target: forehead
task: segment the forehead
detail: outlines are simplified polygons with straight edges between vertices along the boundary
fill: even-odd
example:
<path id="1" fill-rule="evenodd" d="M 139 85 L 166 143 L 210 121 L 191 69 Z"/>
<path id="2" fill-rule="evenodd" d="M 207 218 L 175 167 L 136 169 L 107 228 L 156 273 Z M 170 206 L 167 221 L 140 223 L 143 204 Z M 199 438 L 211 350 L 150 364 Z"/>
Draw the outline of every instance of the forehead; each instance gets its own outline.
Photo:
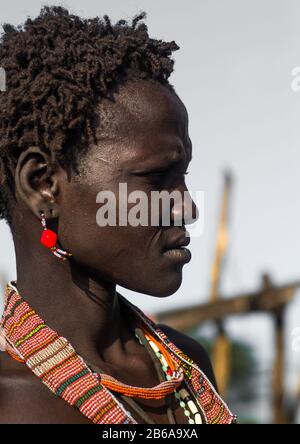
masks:
<path id="1" fill-rule="evenodd" d="M 122 116 L 119 116 L 119 130 L 124 131 L 135 128 L 136 130 L 146 132 L 150 134 L 157 131 L 164 132 L 174 132 L 183 137 L 187 131 L 188 117 L 185 107 L 177 95 L 166 87 L 157 82 L 149 81 L 138 81 L 128 83 L 119 94 L 117 100 Z"/>
<path id="2" fill-rule="evenodd" d="M 155 159 L 175 160 L 176 157 L 185 157 L 188 161 L 191 156 L 191 144 L 188 134 L 188 116 L 185 106 L 175 93 L 157 82 L 145 81 L 134 81 L 126 84 L 119 92 L 114 103 L 106 101 L 103 105 L 100 113 L 101 121 L 100 133 L 102 141 L 110 140 L 109 147 L 121 148 L 114 153 L 110 150 L 111 155 L 126 163 L 143 162 L 145 165 Z"/>

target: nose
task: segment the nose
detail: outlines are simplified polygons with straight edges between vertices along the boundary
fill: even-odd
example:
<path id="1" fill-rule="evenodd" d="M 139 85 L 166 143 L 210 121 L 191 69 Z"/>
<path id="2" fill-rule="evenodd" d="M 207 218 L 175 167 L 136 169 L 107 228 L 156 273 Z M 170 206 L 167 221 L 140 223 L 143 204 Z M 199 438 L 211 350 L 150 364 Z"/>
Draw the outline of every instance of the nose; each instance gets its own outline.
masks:
<path id="1" fill-rule="evenodd" d="M 199 210 L 196 204 L 192 198 L 188 190 L 186 190 L 185 194 L 186 198 L 184 200 L 184 211 L 185 223 L 186 225 L 190 225 L 196 222 L 199 218 Z"/>
<path id="2" fill-rule="evenodd" d="M 177 194 L 178 197 L 174 199 L 174 204 L 171 210 L 171 216 L 172 222 L 178 225 L 190 225 L 194 223 L 198 220 L 199 216 L 199 211 L 197 206 L 191 196 L 186 187 L 181 193 Z"/>

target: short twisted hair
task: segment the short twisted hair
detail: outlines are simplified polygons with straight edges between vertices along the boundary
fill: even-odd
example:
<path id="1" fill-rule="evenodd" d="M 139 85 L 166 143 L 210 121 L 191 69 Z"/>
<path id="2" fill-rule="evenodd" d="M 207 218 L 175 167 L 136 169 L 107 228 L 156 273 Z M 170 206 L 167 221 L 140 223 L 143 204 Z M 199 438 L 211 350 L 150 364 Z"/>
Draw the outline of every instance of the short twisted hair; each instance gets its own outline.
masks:
<path id="1" fill-rule="evenodd" d="M 170 57 L 173 51 L 180 49 L 175 42 L 165 42 L 149 37 L 146 24 L 140 21 L 146 17 L 145 11 L 139 14 L 129 23 L 125 20 L 120 20 L 113 25 L 107 14 L 102 18 L 84 19 L 71 14 L 63 7 L 44 7 L 35 19 L 28 18 L 22 27 L 4 24 L 0 42 L 0 66 L 4 68 L 6 73 L 6 91 L 0 93 L 0 217 L 11 223 L 11 207 L 14 201 L 14 185 L 13 174 L 20 154 L 29 146 L 36 146 L 66 167 L 70 165 L 76 173 L 76 162 L 79 153 L 87 149 L 92 136 L 95 140 L 95 127 L 99 122 L 97 107 L 102 98 L 113 98 L 113 93 L 120 84 L 128 79 L 151 79 L 174 89 L 167 80 L 173 70 L 174 61 Z"/>

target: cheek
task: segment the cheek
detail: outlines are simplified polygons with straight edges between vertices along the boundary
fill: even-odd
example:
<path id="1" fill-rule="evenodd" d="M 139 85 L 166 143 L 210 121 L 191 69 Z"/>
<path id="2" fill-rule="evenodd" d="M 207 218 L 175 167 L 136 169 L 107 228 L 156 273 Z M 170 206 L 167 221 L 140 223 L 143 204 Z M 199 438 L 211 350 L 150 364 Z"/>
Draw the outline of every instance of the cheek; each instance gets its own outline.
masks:
<path id="1" fill-rule="evenodd" d="M 63 247 L 72 253 L 76 261 L 81 264 L 103 272 L 112 276 L 116 276 L 122 273 L 127 273 L 134 268 L 142 267 L 148 264 L 157 262 L 159 252 L 161 247 L 159 246 L 160 238 L 159 227 L 133 227 L 129 225 L 125 226 L 99 226 L 97 222 L 97 213 L 102 204 L 96 202 L 96 197 L 97 193 L 85 193 L 85 197 L 74 192 L 74 196 L 69 196 L 63 212 L 60 216 L 59 233 L 59 238 Z"/>
<path id="2" fill-rule="evenodd" d="M 96 216 L 101 204 L 96 202 L 97 192 L 91 192 L 91 186 L 86 189 L 74 190 L 70 193 L 63 195 L 64 201 L 60 207 L 64 209 L 60 215 L 58 235 L 62 246 L 73 254 L 73 258 L 79 266 L 90 269 L 95 273 L 99 273 L 99 279 L 104 278 L 109 281 L 138 292 L 160 296 L 166 296 L 177 290 L 181 282 L 181 269 L 170 266 L 163 258 L 161 252 L 164 232 L 160 227 L 142 226 L 98 226 Z"/>

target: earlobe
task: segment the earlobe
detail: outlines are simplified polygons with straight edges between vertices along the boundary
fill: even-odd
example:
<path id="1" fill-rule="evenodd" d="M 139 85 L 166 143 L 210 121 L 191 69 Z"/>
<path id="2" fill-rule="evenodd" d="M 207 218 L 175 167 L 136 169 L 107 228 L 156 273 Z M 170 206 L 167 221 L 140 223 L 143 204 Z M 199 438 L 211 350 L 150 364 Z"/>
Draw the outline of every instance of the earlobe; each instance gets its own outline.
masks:
<path id="1" fill-rule="evenodd" d="M 41 209 L 43 209 L 44 213 L 47 218 L 53 218 L 57 217 L 57 211 L 55 199 L 58 189 L 58 183 L 57 178 L 54 173 L 53 163 L 51 161 L 50 156 L 43 152 L 37 147 L 30 147 L 20 155 L 15 172 L 15 183 L 16 199 L 26 204 L 39 219 Z"/>

